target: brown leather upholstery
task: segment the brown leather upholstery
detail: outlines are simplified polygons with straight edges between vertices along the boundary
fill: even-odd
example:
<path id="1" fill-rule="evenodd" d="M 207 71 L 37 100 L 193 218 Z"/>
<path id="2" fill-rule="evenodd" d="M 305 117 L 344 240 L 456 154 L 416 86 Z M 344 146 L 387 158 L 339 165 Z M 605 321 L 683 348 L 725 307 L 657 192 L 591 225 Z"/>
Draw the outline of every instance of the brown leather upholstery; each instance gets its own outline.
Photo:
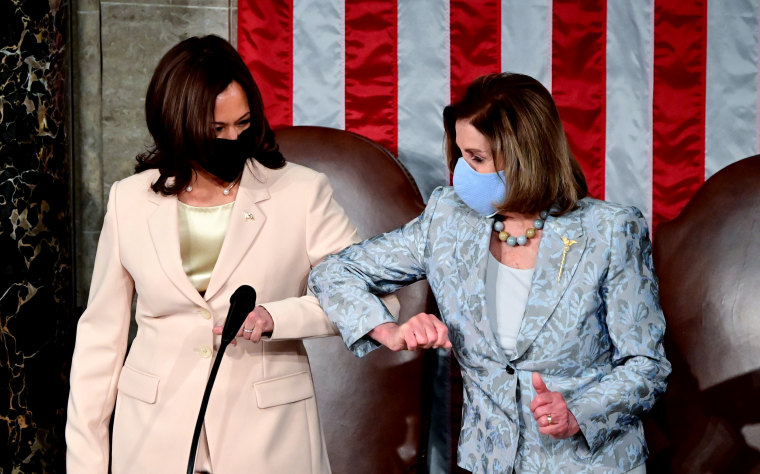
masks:
<path id="1" fill-rule="evenodd" d="M 313 372 L 319 408 L 332 468 L 335 474 L 425 472 L 426 420 L 429 404 L 429 371 L 425 370 L 425 351 L 394 353 L 382 347 L 360 360 L 348 351 L 340 338 L 333 337 L 306 341 Z M 398 160 L 385 148 L 359 135 L 330 128 L 298 126 L 277 130 L 276 137 L 286 160 L 304 165 L 326 174 L 334 190 L 335 199 L 342 205 L 363 239 L 397 227 L 416 217 L 424 208 L 423 201 L 412 178 Z M 426 283 L 419 282 L 398 293 L 402 320 L 422 311 L 430 311 L 433 303 Z"/>
<path id="2" fill-rule="evenodd" d="M 667 392 L 648 421 L 647 434 L 652 454 L 648 465 L 650 472 L 760 472 L 760 452 L 746 442 L 741 430 L 746 425 L 760 423 L 760 216 L 760 154 L 735 163 L 718 172 L 703 185 L 677 218 L 658 227 L 654 236 L 654 261 L 660 284 L 660 296 L 667 322 L 666 349 L 674 369 Z M 760 436 L 754 434 L 753 445 Z"/>

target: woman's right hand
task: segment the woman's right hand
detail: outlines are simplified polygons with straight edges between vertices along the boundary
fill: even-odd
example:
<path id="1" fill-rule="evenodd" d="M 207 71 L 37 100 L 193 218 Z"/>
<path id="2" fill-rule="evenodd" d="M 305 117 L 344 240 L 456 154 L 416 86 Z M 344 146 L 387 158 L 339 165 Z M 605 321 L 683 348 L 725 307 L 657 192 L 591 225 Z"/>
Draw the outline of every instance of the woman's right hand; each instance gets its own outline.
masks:
<path id="1" fill-rule="evenodd" d="M 419 348 L 451 348 L 452 345 L 448 337 L 448 328 L 435 315 L 424 313 L 419 313 L 400 325 L 390 322 L 379 325 L 369 332 L 369 336 L 376 341 L 394 351 L 405 350 L 415 350 Z"/>

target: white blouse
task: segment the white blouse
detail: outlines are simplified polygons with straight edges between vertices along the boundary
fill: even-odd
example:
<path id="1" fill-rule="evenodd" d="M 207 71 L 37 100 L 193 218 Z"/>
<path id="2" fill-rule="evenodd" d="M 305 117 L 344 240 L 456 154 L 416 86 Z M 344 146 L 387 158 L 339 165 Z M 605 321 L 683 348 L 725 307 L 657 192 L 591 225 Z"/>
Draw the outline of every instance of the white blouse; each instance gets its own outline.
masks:
<path id="1" fill-rule="evenodd" d="M 486 310 L 490 325 L 497 340 L 505 352 L 510 355 L 514 353 L 516 346 L 516 340 L 522 321 L 527 302 L 534 269 L 518 269 L 510 267 L 501 263 L 489 251 L 489 255 L 486 277 Z"/>

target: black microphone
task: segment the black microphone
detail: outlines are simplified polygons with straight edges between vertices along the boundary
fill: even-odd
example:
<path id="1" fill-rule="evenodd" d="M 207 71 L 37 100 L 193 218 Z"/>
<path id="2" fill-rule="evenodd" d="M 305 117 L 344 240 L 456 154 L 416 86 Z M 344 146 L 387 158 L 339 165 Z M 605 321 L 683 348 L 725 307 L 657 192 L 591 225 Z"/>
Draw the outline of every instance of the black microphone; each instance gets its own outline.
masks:
<path id="1" fill-rule="evenodd" d="M 241 285 L 233 294 L 230 298 L 230 307 L 223 329 L 221 337 L 220 353 L 224 350 L 221 348 L 227 346 L 236 336 L 248 314 L 254 309 L 256 300 L 256 292 L 250 285 Z"/>
<path id="2" fill-rule="evenodd" d="M 230 299 L 230 306 L 222 332 L 221 341 L 218 352 L 208 379 L 195 427 L 191 445 L 190 455 L 188 461 L 187 474 L 194 474 L 194 468 L 200 434 L 207 406 L 218 369 L 227 346 L 235 337 L 247 316 L 255 308 L 256 292 L 252 287 L 247 285 L 241 285 L 233 294 Z"/>

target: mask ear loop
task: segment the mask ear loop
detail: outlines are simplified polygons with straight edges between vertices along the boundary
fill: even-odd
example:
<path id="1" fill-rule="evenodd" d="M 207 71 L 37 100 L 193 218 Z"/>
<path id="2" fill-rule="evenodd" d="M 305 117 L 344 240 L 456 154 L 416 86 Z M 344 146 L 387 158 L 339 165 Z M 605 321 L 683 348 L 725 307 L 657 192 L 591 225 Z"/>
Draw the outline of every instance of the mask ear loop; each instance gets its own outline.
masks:
<path id="1" fill-rule="evenodd" d="M 498 212 L 498 207 L 505 202 L 508 197 L 509 192 L 509 188 L 507 187 L 506 172 L 504 169 L 498 170 L 495 157 L 496 155 L 492 150 L 492 154 L 495 156 L 492 159 L 494 163 L 494 169 L 497 169 L 496 173 L 498 177 L 501 181 L 505 189 L 505 194 L 504 201 L 500 203 L 492 203 L 492 206 L 497 209 L 494 213 L 487 217 L 491 218 L 498 215 L 499 211 Z"/>

